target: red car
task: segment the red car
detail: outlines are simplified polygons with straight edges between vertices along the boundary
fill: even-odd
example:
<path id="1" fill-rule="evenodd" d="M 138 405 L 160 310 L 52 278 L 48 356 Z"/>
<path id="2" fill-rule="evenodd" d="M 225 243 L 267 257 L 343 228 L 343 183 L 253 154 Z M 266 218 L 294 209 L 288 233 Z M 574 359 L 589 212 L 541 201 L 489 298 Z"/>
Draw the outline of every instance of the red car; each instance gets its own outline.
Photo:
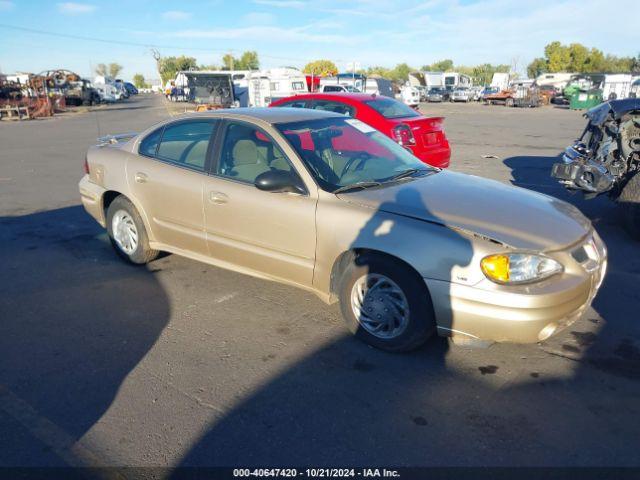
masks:
<path id="1" fill-rule="evenodd" d="M 444 117 L 426 117 L 415 110 L 396 100 L 388 97 L 359 93 L 343 93 L 337 94 L 315 93 L 293 96 L 275 101 L 269 106 L 276 107 L 312 108 L 348 115 L 361 121 L 380 131 L 411 151 L 420 160 L 436 167 L 445 168 L 449 166 L 451 151 L 443 126 Z"/>

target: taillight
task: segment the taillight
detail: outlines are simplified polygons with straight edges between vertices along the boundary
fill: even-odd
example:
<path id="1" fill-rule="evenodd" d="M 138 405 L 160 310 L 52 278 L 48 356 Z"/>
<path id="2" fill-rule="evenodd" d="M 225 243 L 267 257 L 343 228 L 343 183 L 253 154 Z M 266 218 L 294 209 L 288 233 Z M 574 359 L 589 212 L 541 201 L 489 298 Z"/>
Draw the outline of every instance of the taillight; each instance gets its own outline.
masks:
<path id="1" fill-rule="evenodd" d="M 415 139 L 413 133 L 408 125 L 404 124 L 401 124 L 393 128 L 393 135 L 396 142 L 403 146 L 412 145 L 416 145 Z"/>
<path id="2" fill-rule="evenodd" d="M 88 162 L 87 158 L 85 156 L 84 165 L 84 171 L 86 175 L 90 174 Z"/>

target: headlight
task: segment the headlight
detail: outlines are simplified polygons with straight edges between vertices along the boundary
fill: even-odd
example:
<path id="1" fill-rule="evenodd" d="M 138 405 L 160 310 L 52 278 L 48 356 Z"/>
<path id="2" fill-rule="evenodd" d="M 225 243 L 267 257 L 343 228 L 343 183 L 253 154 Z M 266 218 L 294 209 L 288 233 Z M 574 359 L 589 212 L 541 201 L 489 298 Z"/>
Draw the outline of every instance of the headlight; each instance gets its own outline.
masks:
<path id="1" fill-rule="evenodd" d="M 561 264 L 551 258 L 539 255 L 522 253 L 507 253 L 487 256 L 481 260 L 481 267 L 483 272 L 488 279 L 497 283 L 506 284 L 515 284 L 539 281 L 561 272 L 563 268 Z"/>

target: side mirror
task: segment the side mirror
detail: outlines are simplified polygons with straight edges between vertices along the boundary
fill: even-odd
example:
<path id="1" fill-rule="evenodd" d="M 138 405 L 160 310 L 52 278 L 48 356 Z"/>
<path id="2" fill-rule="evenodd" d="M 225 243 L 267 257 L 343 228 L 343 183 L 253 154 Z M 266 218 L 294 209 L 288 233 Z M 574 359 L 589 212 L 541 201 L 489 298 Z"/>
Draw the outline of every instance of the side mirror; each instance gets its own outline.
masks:
<path id="1" fill-rule="evenodd" d="M 282 170 L 269 170 L 259 175 L 255 180 L 254 185 L 260 190 L 275 193 L 282 193 L 286 192 L 291 193 L 305 194 L 306 191 L 299 177 L 293 173 Z"/>

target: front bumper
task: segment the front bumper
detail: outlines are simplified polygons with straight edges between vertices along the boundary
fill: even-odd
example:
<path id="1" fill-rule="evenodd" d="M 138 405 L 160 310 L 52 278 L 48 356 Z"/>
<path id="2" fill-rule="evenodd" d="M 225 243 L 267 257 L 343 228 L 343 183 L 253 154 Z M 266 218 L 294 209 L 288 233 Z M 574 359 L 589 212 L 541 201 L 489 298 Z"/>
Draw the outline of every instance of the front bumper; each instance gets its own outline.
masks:
<path id="1" fill-rule="evenodd" d="M 606 192 L 612 188 L 614 183 L 614 178 L 602 164 L 594 161 L 588 157 L 585 151 L 586 147 L 580 143 L 573 146 L 566 148 L 562 158 L 562 163 L 553 163 L 551 176 L 555 178 L 566 187 L 570 189 L 580 189 L 589 193 L 598 194 Z"/>
<path id="2" fill-rule="evenodd" d="M 510 287 L 504 286 L 500 288 L 493 285 L 493 291 L 476 286 L 467 286 L 439 280 L 424 279 L 432 298 L 439 335 L 444 336 L 455 336 L 497 342 L 534 343 L 542 341 L 579 319 L 589 307 L 602 283 L 607 269 L 606 253 L 595 270 L 578 277 L 550 279 L 530 286 Z"/>
<path id="3" fill-rule="evenodd" d="M 102 198 L 106 190 L 102 187 L 90 181 L 89 175 L 84 175 L 79 184 L 79 190 L 82 203 L 85 209 L 101 226 L 105 227 L 106 223 Z"/>

